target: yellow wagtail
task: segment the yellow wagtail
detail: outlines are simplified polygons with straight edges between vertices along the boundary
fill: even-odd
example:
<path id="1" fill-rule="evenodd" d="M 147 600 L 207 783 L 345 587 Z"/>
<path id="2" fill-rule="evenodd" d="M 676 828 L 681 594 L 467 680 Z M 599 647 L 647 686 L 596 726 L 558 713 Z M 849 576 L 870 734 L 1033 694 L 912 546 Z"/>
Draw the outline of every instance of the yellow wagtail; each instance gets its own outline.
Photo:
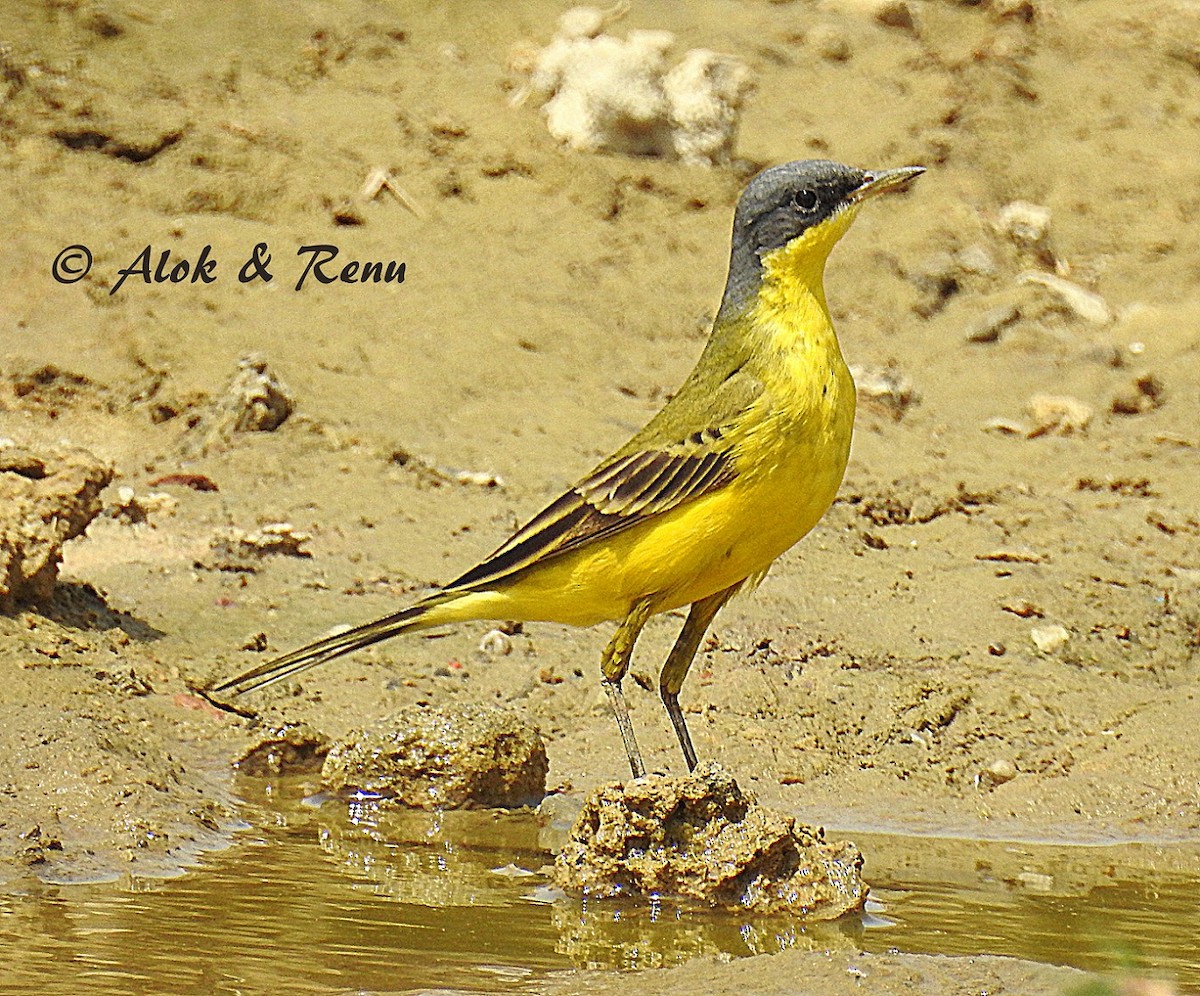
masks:
<path id="1" fill-rule="evenodd" d="M 697 760 L 677 697 L 704 634 L 719 609 L 742 587 L 754 587 L 776 559 L 809 531 L 829 507 L 845 473 L 855 411 L 855 389 L 832 325 L 822 284 L 826 259 L 867 198 L 908 185 L 924 168 L 864 171 L 829 161 L 799 161 L 767 169 L 746 186 L 735 211 L 729 276 L 711 336 L 694 369 L 667 405 L 634 437 L 528 523 L 484 561 L 408 608 L 293 651 L 218 686 L 245 693 L 402 633 L 471 620 L 551 621 L 581 626 L 620 620 L 601 658 L 602 673 L 634 777 L 645 772 L 621 688 L 637 638 L 650 616 L 690 604 L 689 615 L 661 670 L 660 692 L 690 770 Z"/>

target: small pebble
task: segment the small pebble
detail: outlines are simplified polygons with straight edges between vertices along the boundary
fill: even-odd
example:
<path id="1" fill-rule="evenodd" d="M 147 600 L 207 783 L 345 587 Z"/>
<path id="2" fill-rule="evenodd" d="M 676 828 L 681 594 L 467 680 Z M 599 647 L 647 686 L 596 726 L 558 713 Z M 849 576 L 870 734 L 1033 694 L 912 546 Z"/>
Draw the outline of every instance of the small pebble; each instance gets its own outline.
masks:
<path id="1" fill-rule="evenodd" d="M 1028 888 L 1034 891 L 1048 892 L 1053 888 L 1054 882 L 1053 876 L 1043 873 L 1026 871 L 1020 873 L 1016 876 L 1018 881 Z"/>
<path id="2" fill-rule="evenodd" d="M 120 521 L 130 524 L 146 523 L 151 515 L 174 515 L 178 505 L 176 499 L 169 495 L 161 492 L 153 492 L 141 497 L 137 496 L 134 489 L 128 486 L 122 486 L 117 489 L 115 503 L 105 509 L 105 514 Z"/>
<path id="3" fill-rule="evenodd" d="M 1021 420 L 1002 417 L 993 417 L 984 421 L 980 426 L 983 431 L 1005 435 L 1022 436 L 1028 436 L 1031 430 L 1030 426 Z"/>
<path id="4" fill-rule="evenodd" d="M 503 866 L 491 869 L 491 874 L 508 878 L 521 878 L 534 876 L 536 873 L 518 866 L 511 862 Z"/>
<path id="5" fill-rule="evenodd" d="M 994 276 L 997 271 L 996 263 L 992 256 L 984 246 L 975 244 L 956 251 L 954 256 L 961 270 L 969 273 L 984 276 Z"/>
<path id="6" fill-rule="evenodd" d="M 880 367 L 869 367 L 861 365 L 851 365 L 850 371 L 854 379 L 859 397 L 886 409 L 897 421 L 910 406 L 919 400 L 913 382 L 894 366 Z"/>
<path id="7" fill-rule="evenodd" d="M 494 473 L 483 471 L 460 470 L 452 472 L 454 481 L 459 484 L 488 488 L 497 488 L 505 486 L 503 479 Z"/>
<path id="8" fill-rule="evenodd" d="M 836 26 L 829 24 L 818 24 L 809 31 L 806 37 L 806 41 L 821 58 L 836 62 L 847 61 L 851 55 L 850 43 L 842 30 Z"/>
<path id="9" fill-rule="evenodd" d="M 1030 630 L 1031 639 L 1039 651 L 1046 653 L 1051 653 L 1063 647 L 1069 641 L 1069 633 L 1066 628 L 1058 624 L 1051 624 L 1046 626 L 1034 627 Z"/>
<path id="10" fill-rule="evenodd" d="M 962 270 L 956 258 L 950 252 L 935 252 L 924 258 L 907 276 L 921 294 L 921 300 L 915 305 L 915 309 L 922 317 L 929 318 L 945 307 L 947 301 L 961 290 L 961 283 L 959 279 Z"/>
<path id="11" fill-rule="evenodd" d="M 1003 330 L 1015 323 L 1020 317 L 1020 309 L 1015 305 L 1009 304 L 989 309 L 968 325 L 965 335 L 966 341 L 973 343 L 989 343 L 998 341 Z"/>
<path id="12" fill-rule="evenodd" d="M 1038 7 L 1030 0 L 994 0 L 991 11 L 994 20 L 1012 20 L 1030 23 L 1037 17 Z"/>
<path id="13" fill-rule="evenodd" d="M 446 138 L 462 138 L 469 136 L 469 130 L 466 124 L 459 120 L 448 116 L 436 116 L 429 121 L 429 130 L 435 135 Z"/>
<path id="14" fill-rule="evenodd" d="M 1017 244 L 1034 247 L 1042 245 L 1047 240 L 1052 215 L 1050 209 L 1044 206 L 1018 200 L 1007 205 L 1000 211 L 996 224 L 997 230 L 1006 235 Z"/>
<path id="15" fill-rule="evenodd" d="M 151 487 L 171 485 L 183 486 L 199 492 L 219 492 L 219 486 L 210 478 L 202 474 L 184 473 L 170 473 L 156 478 L 148 482 Z"/>
<path id="16" fill-rule="evenodd" d="M 877 22 L 885 26 L 911 32 L 915 32 L 915 23 L 911 9 L 905 0 L 882 0 L 875 6 L 874 17 Z"/>
<path id="17" fill-rule="evenodd" d="M 976 555 L 974 559 L 984 561 L 991 561 L 1003 563 L 1023 563 L 1034 564 L 1042 562 L 1043 557 L 1034 551 L 1025 549 L 1000 548 L 985 553 Z"/>
<path id="18" fill-rule="evenodd" d="M 1090 423 L 1093 413 L 1092 408 L 1076 398 L 1068 396 L 1058 396 L 1039 394 L 1030 398 L 1027 406 L 1033 422 L 1033 428 L 1026 434 L 1030 439 L 1044 435 L 1070 435 L 1084 432 Z"/>
<path id="19" fill-rule="evenodd" d="M 1107 303 L 1101 296 L 1078 285 L 1055 275 L 1038 271 L 1026 271 L 1017 277 L 1019 283 L 1042 285 L 1053 292 L 1066 307 L 1077 316 L 1093 324 L 1101 325 L 1108 324 L 1114 320 L 1114 313 Z"/>
<path id="20" fill-rule="evenodd" d="M 366 216 L 358 205 L 345 201 L 332 209 L 332 219 L 336 225 L 346 227 L 360 226 L 366 223 Z"/>
<path id="21" fill-rule="evenodd" d="M 479 645 L 479 650 L 492 657 L 508 655 L 512 652 L 513 646 L 511 638 L 499 629 L 490 629 L 482 638 Z"/>
<path id="22" fill-rule="evenodd" d="M 999 758 L 992 761 L 984 770 L 983 775 L 992 785 L 998 785 L 1012 780 L 1018 773 L 1014 762 L 1006 758 Z"/>

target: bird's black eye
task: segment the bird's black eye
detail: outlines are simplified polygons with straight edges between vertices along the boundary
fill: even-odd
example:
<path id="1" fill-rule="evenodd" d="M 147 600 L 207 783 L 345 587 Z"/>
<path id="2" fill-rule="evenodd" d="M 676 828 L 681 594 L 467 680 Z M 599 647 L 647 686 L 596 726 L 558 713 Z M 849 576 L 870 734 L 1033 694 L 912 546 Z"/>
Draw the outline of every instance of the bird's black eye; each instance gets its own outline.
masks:
<path id="1" fill-rule="evenodd" d="M 792 204 L 795 208 L 804 213 L 809 213 L 817 208 L 819 201 L 818 193 L 810 188 L 802 188 L 794 193 L 792 197 Z"/>

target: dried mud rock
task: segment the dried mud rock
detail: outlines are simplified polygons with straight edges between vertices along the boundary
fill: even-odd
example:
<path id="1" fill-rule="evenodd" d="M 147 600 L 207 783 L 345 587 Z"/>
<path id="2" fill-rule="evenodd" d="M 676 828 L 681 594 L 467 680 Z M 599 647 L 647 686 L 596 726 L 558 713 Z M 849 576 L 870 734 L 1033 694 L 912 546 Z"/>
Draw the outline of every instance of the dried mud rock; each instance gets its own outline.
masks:
<path id="1" fill-rule="evenodd" d="M 544 795 L 548 761 L 539 730 L 520 716 L 496 707 L 470 705 L 456 710 L 410 707 L 368 729 L 356 732 L 330 749 L 320 775 L 326 788 L 333 790 L 358 790 L 378 794 L 412 808 L 509 807 L 536 804 Z"/>
<path id="2" fill-rule="evenodd" d="M 546 48 L 528 53 L 529 85 L 521 92 L 541 101 L 551 135 L 578 151 L 611 151 L 625 154 L 661 156 L 703 166 L 727 162 L 732 156 L 743 99 L 751 88 L 749 68 L 740 60 L 703 49 L 689 50 L 678 64 L 669 68 L 666 56 L 675 36 L 665 31 L 630 31 L 627 40 L 602 33 L 611 17 L 590 7 L 569 9 L 561 18 L 558 32 Z"/>
<path id="3" fill-rule="evenodd" d="M 1007 236 L 1017 245 L 1036 248 L 1045 246 L 1048 241 L 1052 213 L 1048 207 L 1019 200 L 1008 204 L 1000 211 L 995 224 L 997 231 Z"/>
<path id="4" fill-rule="evenodd" d="M 196 434 L 182 446 L 185 455 L 200 455 L 227 443 L 238 432 L 275 431 L 295 410 L 295 397 L 289 388 L 274 374 L 265 358 L 255 353 L 239 359 L 237 369 L 223 393 L 196 427 Z"/>
<path id="5" fill-rule="evenodd" d="M 310 534 L 297 530 L 289 523 L 268 523 L 251 532 L 234 527 L 223 530 L 210 540 L 210 555 L 201 563 L 210 569 L 235 572 L 256 573 L 265 558 L 271 556 L 287 556 L 305 559 L 312 558 L 312 553 L 303 547 L 311 538 Z"/>
<path id="6" fill-rule="evenodd" d="M 294 409 L 294 398 L 290 391 L 275 375 L 264 358 L 256 354 L 242 358 L 220 404 L 220 415 L 233 431 L 275 431 L 288 417 Z"/>
<path id="7" fill-rule="evenodd" d="M 919 397 L 911 380 L 893 365 L 881 368 L 858 365 L 851 365 L 850 370 L 855 383 L 857 395 L 863 402 L 898 421 L 912 405 L 918 402 Z"/>
<path id="8" fill-rule="evenodd" d="M 0 611 L 10 611 L 17 602 L 42 603 L 51 597 L 61 561 L 63 543 L 81 534 L 101 510 L 100 492 L 112 481 L 113 469 L 84 450 L 59 450 L 36 453 L 13 446 L 0 448 Z"/>
<path id="9" fill-rule="evenodd" d="M 1111 410 L 1113 414 L 1132 415 L 1141 414 L 1159 408 L 1165 403 L 1164 388 L 1162 382 L 1153 374 L 1146 373 L 1137 377 L 1129 387 L 1114 397 L 1111 404 Z"/>
<path id="10" fill-rule="evenodd" d="M 867 891 L 860 874 L 863 857 L 851 842 L 825 842 L 822 830 L 796 824 L 793 818 L 762 808 L 738 787 L 733 777 L 712 763 L 702 764 L 688 777 L 653 775 L 624 784 L 609 783 L 589 795 L 564 847 L 555 860 L 554 880 L 566 890 L 603 898 L 629 893 L 697 900 L 711 904 L 747 908 L 764 913 L 791 912 L 813 919 L 832 919 L 862 906 Z"/>
<path id="11" fill-rule="evenodd" d="M 105 507 L 104 515 L 128 525 L 138 525 L 148 522 L 152 517 L 175 515 L 178 508 L 178 500 L 169 494 L 162 492 L 151 492 L 145 495 L 137 495 L 133 487 L 123 486 L 118 488 L 115 500 Z"/>
<path id="12" fill-rule="evenodd" d="M 1071 435 L 1086 431 L 1092 419 L 1093 411 L 1090 406 L 1073 397 L 1039 394 L 1031 397 L 1027 406 L 1033 424 L 1027 433 L 1029 439 L 1044 435 Z"/>

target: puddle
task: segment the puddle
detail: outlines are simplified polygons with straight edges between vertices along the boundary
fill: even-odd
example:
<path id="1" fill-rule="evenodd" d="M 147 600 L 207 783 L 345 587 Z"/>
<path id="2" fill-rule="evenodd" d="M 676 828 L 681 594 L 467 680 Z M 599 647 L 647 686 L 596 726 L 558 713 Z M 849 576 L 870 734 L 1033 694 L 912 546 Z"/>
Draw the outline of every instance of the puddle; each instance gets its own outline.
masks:
<path id="1" fill-rule="evenodd" d="M 1068 846 L 852 833 L 867 858 L 866 876 L 892 927 L 866 933 L 863 947 L 874 952 L 896 948 L 911 953 L 968 955 L 982 953 L 1010 956 L 1097 971 L 1135 969 L 1144 974 L 1176 980 L 1179 985 L 1200 992 L 1200 847 L 1194 844 L 1139 844 Z"/>
<path id="2" fill-rule="evenodd" d="M 112 885 L 44 886 L 34 895 L 0 897 L 0 990 L 5 992 L 190 993 L 452 990 L 479 992 L 522 992 L 551 971 L 576 967 L 608 969 L 669 966 L 703 954 L 735 957 L 792 948 L 1006 955 L 1096 970 L 1128 966 L 1200 990 L 1200 906 L 1196 896 L 1200 851 L 1195 845 L 1070 847 L 853 833 L 867 857 L 874 911 L 864 919 L 798 929 L 794 922 L 683 911 L 666 904 L 617 907 L 554 899 L 538 870 L 550 860 L 548 835 L 529 814 L 464 813 L 379 815 L 370 803 L 301 805 L 299 788 L 280 786 L 262 803 L 263 828 L 242 834 L 230 850 L 206 856 L 195 873 L 171 880 L 136 880 L 124 889 Z"/>

